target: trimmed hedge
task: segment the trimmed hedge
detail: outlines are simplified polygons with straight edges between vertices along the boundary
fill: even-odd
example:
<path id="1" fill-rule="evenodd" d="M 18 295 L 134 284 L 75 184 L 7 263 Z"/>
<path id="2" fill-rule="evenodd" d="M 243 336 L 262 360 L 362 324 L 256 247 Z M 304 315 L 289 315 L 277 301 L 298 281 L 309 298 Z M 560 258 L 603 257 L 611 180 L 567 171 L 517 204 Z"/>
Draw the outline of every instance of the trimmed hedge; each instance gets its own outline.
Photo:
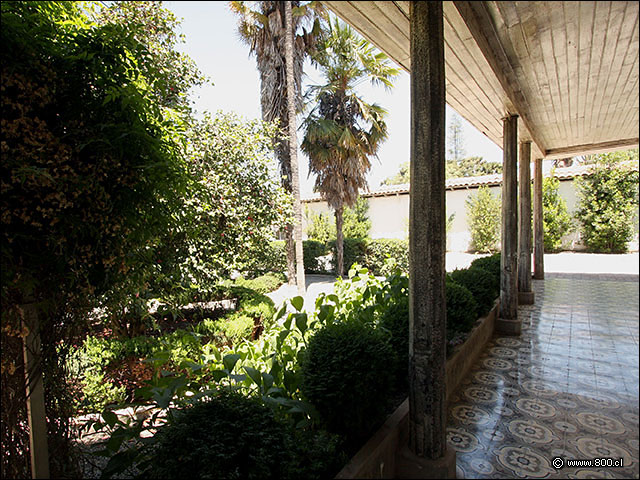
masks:
<path id="1" fill-rule="evenodd" d="M 491 274 L 493 278 L 493 284 L 499 292 L 500 288 L 501 266 L 501 253 L 496 253 L 489 256 L 478 258 L 472 261 L 469 268 L 481 268 L 485 270 Z"/>
<path id="2" fill-rule="evenodd" d="M 446 285 L 447 324 L 447 330 L 451 332 L 467 332 L 471 330 L 475 322 L 478 318 L 477 309 L 477 304 L 472 294 L 468 289 L 452 280 L 449 276 L 447 276 Z"/>
<path id="3" fill-rule="evenodd" d="M 478 309 L 478 314 L 482 316 L 486 315 L 492 308 L 495 300 L 499 294 L 499 285 L 496 286 L 494 281 L 495 279 L 494 275 L 476 265 L 475 267 L 466 269 L 456 270 L 450 273 L 451 279 L 455 282 L 467 288 L 472 293 L 473 297 L 477 303 Z"/>
<path id="4" fill-rule="evenodd" d="M 385 399 L 389 399 L 393 384 L 393 367 L 395 363 L 395 355 L 384 333 L 356 321 L 349 321 L 344 323 L 327 325 L 317 332 L 310 340 L 301 364 L 301 391 L 317 409 L 329 431 L 345 436 L 349 445 L 356 446 L 384 421 L 388 406 Z"/>

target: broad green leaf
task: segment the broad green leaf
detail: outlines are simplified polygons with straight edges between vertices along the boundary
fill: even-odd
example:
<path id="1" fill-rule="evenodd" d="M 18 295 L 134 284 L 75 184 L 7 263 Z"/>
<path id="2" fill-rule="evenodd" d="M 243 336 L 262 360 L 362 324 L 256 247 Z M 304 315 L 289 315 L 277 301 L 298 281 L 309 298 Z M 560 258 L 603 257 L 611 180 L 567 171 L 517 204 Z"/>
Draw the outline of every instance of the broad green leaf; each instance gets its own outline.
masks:
<path id="1" fill-rule="evenodd" d="M 236 354 L 228 354 L 230 355 L 225 355 L 223 358 L 223 364 L 228 372 L 232 372 L 236 364 L 240 359 L 242 355 Z"/>
<path id="2" fill-rule="evenodd" d="M 250 379 L 259 387 L 262 385 L 262 377 L 259 371 L 252 367 L 245 367 L 247 366 L 243 367 Z"/>
<path id="3" fill-rule="evenodd" d="M 118 418 L 116 414 L 111 411 L 103 411 L 102 416 L 107 425 L 111 427 L 113 427 L 117 422 L 118 424 Z"/>
<path id="4" fill-rule="evenodd" d="M 290 300 L 295 309 L 299 312 L 301 311 L 304 303 L 304 298 L 300 296 L 295 296 L 297 297 L 294 297 Z"/>

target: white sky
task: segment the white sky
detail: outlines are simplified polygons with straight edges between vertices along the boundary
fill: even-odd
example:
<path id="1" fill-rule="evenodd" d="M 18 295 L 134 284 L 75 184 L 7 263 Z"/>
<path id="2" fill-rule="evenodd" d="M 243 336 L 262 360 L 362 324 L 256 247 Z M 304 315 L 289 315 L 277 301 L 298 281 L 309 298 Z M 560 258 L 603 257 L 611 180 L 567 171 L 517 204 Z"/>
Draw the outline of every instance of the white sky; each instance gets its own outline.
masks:
<path id="1" fill-rule="evenodd" d="M 164 5 L 182 19 L 182 30 L 186 43 L 179 47 L 194 60 L 201 71 L 214 83 L 195 90 L 193 96 L 198 111 L 233 111 L 246 118 L 260 118 L 260 82 L 254 57 L 249 57 L 249 48 L 241 42 L 237 32 L 237 20 L 224 1 L 167 1 Z M 394 83 L 394 88 L 390 92 L 381 87 L 372 87 L 368 82 L 359 88 L 361 96 L 369 103 L 378 103 L 388 111 L 387 122 L 389 137 L 379 150 L 379 162 L 374 160 L 368 178 L 370 189 L 376 189 L 382 180 L 397 173 L 400 165 L 409 160 L 410 145 L 409 141 L 410 107 L 409 75 L 403 71 Z M 479 156 L 488 161 L 502 162 L 502 150 L 462 118 L 466 152 L 467 156 Z M 314 179 L 308 177 L 308 158 L 299 151 L 301 197 L 312 195 Z M 306 83 L 314 83 L 319 77 L 307 62 L 305 69 Z M 448 116 L 452 109 L 446 107 Z M 303 134 L 299 131 L 299 141 Z"/>

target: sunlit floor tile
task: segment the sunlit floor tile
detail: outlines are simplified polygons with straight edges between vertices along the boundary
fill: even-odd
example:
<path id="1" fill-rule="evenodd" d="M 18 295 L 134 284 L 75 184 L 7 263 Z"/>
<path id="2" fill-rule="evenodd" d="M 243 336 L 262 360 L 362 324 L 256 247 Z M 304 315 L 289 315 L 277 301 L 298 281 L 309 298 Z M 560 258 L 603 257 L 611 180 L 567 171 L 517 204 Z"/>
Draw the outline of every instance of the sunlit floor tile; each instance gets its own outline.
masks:
<path id="1" fill-rule="evenodd" d="M 458 472 L 468 478 L 638 478 L 639 469 L 638 434 L 638 380 L 639 376 L 638 333 L 638 278 L 632 277 L 619 280 L 612 276 L 597 277 L 563 274 L 549 275 L 545 281 L 533 281 L 537 304 L 520 307 L 519 314 L 523 320 L 523 331 L 519 337 L 494 337 L 478 362 L 453 396 L 448 418 L 448 443 L 457 453 Z M 566 459 L 591 459 L 597 457 L 623 458 L 623 468 L 553 467 L 554 457 Z"/>

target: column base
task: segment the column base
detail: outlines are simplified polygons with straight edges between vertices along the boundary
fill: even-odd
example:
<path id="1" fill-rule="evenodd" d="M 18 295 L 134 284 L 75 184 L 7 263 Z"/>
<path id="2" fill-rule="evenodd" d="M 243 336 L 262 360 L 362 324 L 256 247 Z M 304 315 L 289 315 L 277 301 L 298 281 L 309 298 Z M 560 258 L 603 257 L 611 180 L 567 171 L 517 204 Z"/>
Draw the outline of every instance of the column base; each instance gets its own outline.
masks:
<path id="1" fill-rule="evenodd" d="M 535 297 L 534 292 L 518 292 L 518 303 L 521 305 L 529 305 L 534 304 L 534 299 Z"/>
<path id="2" fill-rule="evenodd" d="M 520 335 L 522 327 L 520 319 L 512 319 L 498 318 L 495 325 L 495 329 L 498 334 L 505 335 Z"/>
<path id="3" fill-rule="evenodd" d="M 405 446 L 399 450 L 396 459 L 396 465 L 395 478 L 418 479 L 456 479 L 456 451 L 448 447 L 443 456 L 435 460 L 427 459 L 418 456 L 410 450 L 408 446 Z"/>

